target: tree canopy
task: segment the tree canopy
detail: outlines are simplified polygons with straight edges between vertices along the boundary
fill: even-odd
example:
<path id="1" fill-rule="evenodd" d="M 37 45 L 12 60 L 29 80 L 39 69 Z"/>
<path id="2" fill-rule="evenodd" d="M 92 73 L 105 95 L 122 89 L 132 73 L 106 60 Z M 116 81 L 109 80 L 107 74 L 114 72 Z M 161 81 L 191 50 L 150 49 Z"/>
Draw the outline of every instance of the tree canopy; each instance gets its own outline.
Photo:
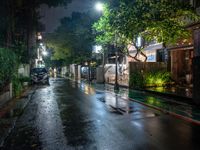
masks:
<path id="1" fill-rule="evenodd" d="M 146 0 L 148 1 L 140 0 L 121 0 L 119 4 L 112 8 L 109 4 L 105 6 L 105 11 L 99 21 L 94 24 L 94 28 L 98 33 L 96 38 L 96 42 L 102 44 L 109 44 L 114 42 L 121 46 L 119 47 L 124 47 L 124 52 L 128 53 L 127 45 L 131 44 L 134 45 L 137 51 L 135 58 L 135 60 L 138 53 L 143 54 L 142 51 L 146 45 L 138 46 L 138 37 L 142 37 L 146 41 L 151 41 L 155 40 L 166 44 L 170 44 L 175 43 L 182 38 L 187 38 L 192 35 L 190 33 L 185 26 L 193 21 L 199 21 L 199 17 L 196 13 L 194 8 L 188 3 L 177 0 Z"/>
<path id="2" fill-rule="evenodd" d="M 13 50 L 17 55 L 18 56 L 21 63 L 28 63 L 31 58 L 33 59 L 34 45 L 35 37 L 37 29 L 42 26 L 40 22 L 39 23 L 40 15 L 38 9 L 42 4 L 46 4 L 50 7 L 55 7 L 59 5 L 66 5 L 73 0 L 1 0 L 0 11 L 0 47 L 5 47 Z"/>
<path id="3" fill-rule="evenodd" d="M 85 61 L 89 60 L 92 52 L 92 48 L 94 37 L 92 33 L 92 29 L 91 27 L 94 21 L 94 19 L 90 17 L 91 16 L 87 13 L 80 13 L 74 12 L 71 17 L 66 17 L 61 20 L 61 24 L 54 33 L 47 35 L 47 43 L 49 47 L 53 48 L 54 52 L 52 59 L 57 60 L 64 60 L 66 64 L 75 63 L 81 63 Z"/>
<path id="4" fill-rule="evenodd" d="M 1 68 L 0 73 L 0 93 L 6 84 L 7 84 L 13 79 L 15 74 L 17 77 L 17 69 L 19 64 L 24 63 L 29 63 L 35 58 L 29 53 L 36 53 L 36 49 L 34 48 L 36 32 L 39 26 L 42 26 L 39 22 L 40 14 L 38 13 L 38 9 L 42 4 L 46 4 L 50 7 L 55 7 L 59 5 L 66 5 L 73 0 L 1 0 L 0 9 L 0 64 Z"/>

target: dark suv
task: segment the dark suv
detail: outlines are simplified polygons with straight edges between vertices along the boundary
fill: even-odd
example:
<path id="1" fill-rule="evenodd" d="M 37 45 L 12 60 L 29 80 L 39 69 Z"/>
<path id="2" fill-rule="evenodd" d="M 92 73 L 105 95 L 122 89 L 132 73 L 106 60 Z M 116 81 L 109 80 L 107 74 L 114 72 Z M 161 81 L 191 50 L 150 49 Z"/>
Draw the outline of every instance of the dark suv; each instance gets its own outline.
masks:
<path id="1" fill-rule="evenodd" d="M 31 82 L 32 84 L 37 83 L 49 84 L 49 77 L 48 72 L 46 68 L 33 68 L 31 71 Z"/>

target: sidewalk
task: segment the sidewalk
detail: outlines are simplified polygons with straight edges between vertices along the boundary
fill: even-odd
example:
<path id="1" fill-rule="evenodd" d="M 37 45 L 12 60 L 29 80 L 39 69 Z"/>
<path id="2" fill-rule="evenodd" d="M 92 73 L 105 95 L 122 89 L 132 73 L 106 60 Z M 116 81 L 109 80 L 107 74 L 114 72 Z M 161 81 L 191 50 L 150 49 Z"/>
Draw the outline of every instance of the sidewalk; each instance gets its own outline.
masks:
<path id="1" fill-rule="evenodd" d="M 24 108 L 26 107 L 29 101 L 34 93 L 34 89 L 29 89 L 31 88 L 25 90 L 25 91 L 19 99 L 13 99 L 6 103 L 7 104 L 1 105 L 0 106 L 0 149 L 2 146 L 4 141 L 8 136 L 11 132 L 14 127 L 18 117 L 22 113 L 23 113 Z"/>
<path id="2" fill-rule="evenodd" d="M 200 107 L 195 106 L 184 102 L 177 101 L 171 97 L 169 98 L 165 98 L 155 94 L 150 94 L 149 92 L 132 90 L 126 88 L 120 87 L 119 93 L 118 94 L 121 98 L 126 99 L 137 102 L 152 108 L 162 111 L 162 112 L 170 114 L 178 118 L 180 118 L 193 123 L 198 124 L 200 125 Z M 112 93 L 114 93 L 114 89 L 113 85 L 106 84 L 104 85 L 98 84 L 94 84 L 94 87 L 99 90 L 103 90 Z"/>

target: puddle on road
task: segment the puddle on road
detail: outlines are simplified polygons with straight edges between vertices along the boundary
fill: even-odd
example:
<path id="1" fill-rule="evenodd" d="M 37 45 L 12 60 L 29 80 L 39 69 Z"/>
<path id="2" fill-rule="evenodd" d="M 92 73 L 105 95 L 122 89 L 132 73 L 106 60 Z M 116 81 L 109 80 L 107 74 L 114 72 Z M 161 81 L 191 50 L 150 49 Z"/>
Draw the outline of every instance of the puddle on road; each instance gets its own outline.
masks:
<path id="1" fill-rule="evenodd" d="M 96 99 L 98 99 L 98 100 L 105 103 L 105 98 L 101 97 Z"/>
<path id="2" fill-rule="evenodd" d="M 96 99 L 102 102 L 107 106 L 107 110 L 111 113 L 113 113 L 119 115 L 125 115 L 130 114 L 132 119 L 135 120 L 149 118 L 151 118 L 159 116 L 159 114 L 151 111 L 147 111 L 143 109 L 143 106 L 137 106 L 140 105 L 129 100 L 124 100 L 126 99 L 121 98 L 121 94 L 120 96 L 116 94 L 106 93 L 102 94 L 97 94 Z M 149 102 L 150 101 L 153 99 L 149 98 Z"/>
<path id="3" fill-rule="evenodd" d="M 129 114 L 133 112 L 133 107 L 132 107 L 130 102 L 129 100 L 125 100 L 121 98 L 117 95 L 115 95 L 108 93 L 104 93 L 102 94 L 98 94 L 96 95 L 96 99 L 100 101 L 101 102 L 105 103 L 106 107 L 107 106 L 109 112 L 114 113 L 122 115 Z"/>
<path id="4" fill-rule="evenodd" d="M 96 91 L 96 94 L 104 94 L 104 92 Z"/>
<path id="5" fill-rule="evenodd" d="M 133 113 L 131 118 L 133 119 L 131 120 L 138 120 L 143 119 L 152 118 L 160 116 L 159 114 L 155 113 L 150 113 L 152 112 L 146 113 L 136 112 L 138 113 Z"/>
<path id="6" fill-rule="evenodd" d="M 83 92 L 88 95 L 94 95 L 95 94 L 95 90 L 91 85 L 87 84 L 81 82 L 79 85 L 79 89 Z"/>

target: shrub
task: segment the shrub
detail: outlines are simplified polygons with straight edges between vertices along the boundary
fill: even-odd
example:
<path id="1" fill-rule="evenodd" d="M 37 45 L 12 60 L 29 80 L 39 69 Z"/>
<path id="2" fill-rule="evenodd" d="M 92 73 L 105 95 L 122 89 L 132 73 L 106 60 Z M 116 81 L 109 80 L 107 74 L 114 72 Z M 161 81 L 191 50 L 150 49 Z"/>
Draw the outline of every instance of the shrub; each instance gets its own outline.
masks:
<path id="1" fill-rule="evenodd" d="M 136 88 L 153 87 L 165 86 L 171 82 L 171 74 L 169 72 L 165 71 L 155 71 L 153 72 L 145 72 L 147 73 L 136 72 L 130 75 L 130 78 L 129 83 L 130 87 L 134 88 L 138 89 Z"/>
<path id="2" fill-rule="evenodd" d="M 130 75 L 129 86 L 135 88 L 140 88 L 144 87 L 144 83 L 143 74 L 141 72 L 137 71 L 138 72 L 133 73 Z"/>
<path id="3" fill-rule="evenodd" d="M 14 52 L 8 49 L 2 48 L 0 48 L 0 69 L 1 67 L 0 72 L 0 91 L 2 90 L 5 85 L 9 83 L 16 72 L 17 64 L 16 62 L 17 58 Z"/>
<path id="4" fill-rule="evenodd" d="M 21 83 L 26 82 L 30 82 L 31 80 L 31 78 L 29 77 L 25 77 L 21 76 L 20 75 L 19 80 Z"/>
<path id="5" fill-rule="evenodd" d="M 152 72 L 146 73 L 144 74 L 144 78 L 145 86 L 148 87 L 152 87 L 152 86 L 154 87 L 163 86 L 167 85 L 170 81 L 170 77 L 171 77 L 170 73 L 166 71 L 155 71 L 157 72 Z"/>
<path id="6" fill-rule="evenodd" d="M 18 95 L 19 97 L 23 89 L 22 83 L 18 77 L 17 76 L 13 76 L 15 77 L 12 79 L 13 88 L 13 92 L 14 96 L 18 97 Z"/>

